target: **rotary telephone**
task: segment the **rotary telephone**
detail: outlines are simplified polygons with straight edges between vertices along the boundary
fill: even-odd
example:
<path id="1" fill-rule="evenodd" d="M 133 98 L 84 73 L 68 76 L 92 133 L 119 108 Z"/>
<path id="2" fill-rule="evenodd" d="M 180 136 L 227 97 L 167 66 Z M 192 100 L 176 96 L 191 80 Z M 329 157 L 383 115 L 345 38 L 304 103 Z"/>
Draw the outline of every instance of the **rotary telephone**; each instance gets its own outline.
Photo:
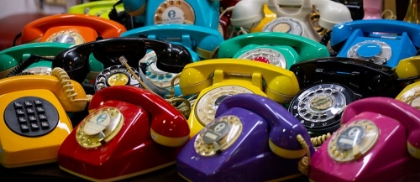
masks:
<path id="1" fill-rule="evenodd" d="M 2 151 L 0 154 L 0 164 L 7 168 L 11 168 L 41 164 L 52 162 L 56 161 L 58 148 L 64 140 L 70 133 L 73 128 L 72 124 L 65 112 L 78 112 L 85 109 L 88 101 L 88 99 L 81 85 L 74 81 L 69 79 L 65 72 L 59 68 L 52 69 L 52 75 L 23 75 L 0 79 L 0 98 L 1 102 L 0 107 L 0 117 L 3 121 L 0 124 L 0 143 Z"/>
<path id="2" fill-rule="evenodd" d="M 351 58 L 335 58 L 324 58 L 295 64 L 289 69 L 296 74 L 301 90 L 291 102 L 288 110 L 306 126 L 312 137 L 334 132 L 340 127 L 341 115 L 347 105 L 361 98 L 376 96 L 392 97 L 393 98 L 408 84 L 419 78 L 417 77 L 398 77 L 397 73 L 389 67 Z"/>
<path id="3" fill-rule="evenodd" d="M 313 10 L 313 5 L 315 5 L 319 11 L 319 25 L 324 28 L 331 30 L 335 24 L 352 21 L 348 8 L 341 4 L 328 0 L 303 0 L 299 1 L 279 0 L 260 0 L 256 1 L 250 0 L 244 0 L 238 3 L 237 3 L 232 13 L 231 24 L 237 27 L 242 27 L 246 29 L 251 29 L 260 23 L 264 16 L 263 9 L 263 4 L 267 3 L 270 10 L 277 14 L 277 18 L 267 23 L 262 30 L 265 32 L 283 32 L 302 36 L 319 42 L 321 38 L 317 31 L 315 30 L 310 18 L 310 15 Z M 260 7 L 255 12 L 255 7 Z"/>
<path id="4" fill-rule="evenodd" d="M 124 8 L 122 4 L 118 5 L 114 7 L 113 6 L 117 1 L 115 0 L 109 0 L 105 1 L 97 1 L 80 4 L 70 7 L 68 11 L 69 14 L 87 14 L 104 18 L 109 19 L 110 19 L 109 15 L 113 9 L 114 8 L 116 12 L 123 12 Z"/>
<path id="5" fill-rule="evenodd" d="M 372 97 L 353 102 L 345 110 L 342 117 L 342 125 L 339 130 L 332 135 L 310 158 L 309 179 L 312 181 L 406 181 L 420 181 L 420 172 L 417 170 L 420 166 L 420 134 L 420 112 L 415 108 L 409 105 L 391 98 L 377 97 Z M 330 172 L 333 168 L 334 172 Z"/>
<path id="6" fill-rule="evenodd" d="M 126 28 L 122 25 L 114 21 L 90 15 L 72 14 L 60 14 L 56 15 L 53 15 L 38 19 L 26 25 L 21 34 L 21 43 L 40 42 L 57 42 L 75 44 L 81 44 L 103 38 L 119 37 L 122 32 L 126 31 Z"/>
<path id="7" fill-rule="evenodd" d="M 417 51 L 420 46 L 420 36 L 417 34 L 420 29 L 418 25 L 406 22 L 395 20 L 379 19 L 373 19 L 369 20 L 359 20 L 342 24 L 335 26 L 331 33 L 331 37 L 330 44 L 333 49 L 338 52 L 337 57 L 347 57 L 360 59 L 382 65 L 386 65 L 393 68 L 398 65 L 398 62 L 402 59 L 416 55 Z"/>
<path id="8" fill-rule="evenodd" d="M 298 170 L 298 162 L 300 158 L 306 155 L 311 156 L 314 152 L 314 148 L 311 143 L 305 127 L 282 106 L 274 101 L 255 94 L 239 94 L 223 99 L 216 112 L 215 119 L 190 140 L 180 152 L 177 159 L 177 170 L 180 175 L 189 181 L 279 181 L 279 179 L 290 179 L 301 175 Z"/>
<path id="9" fill-rule="evenodd" d="M 173 24 L 164 24 L 160 25 L 152 25 L 131 30 L 125 32 L 120 36 L 125 37 L 146 37 L 155 40 L 164 41 L 173 44 L 179 44 L 187 48 L 191 55 L 192 61 L 193 62 L 199 61 L 200 59 L 209 59 L 213 57 L 217 48 L 224 40 L 220 33 L 217 31 L 209 28 L 191 25 Z M 144 58 L 140 60 L 139 65 L 144 67 L 146 76 L 153 84 L 162 89 L 170 87 L 172 78 L 177 75 L 180 71 L 171 73 L 157 68 L 154 63 L 156 60 L 156 53 L 153 51 L 149 51 Z M 179 88 L 177 80 L 175 82 L 175 96 L 179 96 L 182 94 Z M 161 79 L 162 75 L 171 75 Z M 179 65 L 184 66 L 185 64 Z"/>
<path id="10" fill-rule="evenodd" d="M 185 95 L 199 94 L 189 116 L 188 121 L 191 131 L 190 136 L 192 137 L 198 133 L 201 129 L 214 119 L 214 115 L 218 106 L 223 99 L 229 96 L 241 93 L 252 93 L 264 96 L 277 102 L 283 104 L 289 103 L 294 96 L 299 92 L 299 87 L 295 75 L 290 71 L 273 65 L 249 60 L 231 59 L 213 59 L 189 64 L 185 66 L 184 70 L 180 73 L 179 80 L 179 85 L 181 92 Z"/>
<path id="11" fill-rule="evenodd" d="M 145 26 L 160 24 L 193 24 L 198 26 L 210 28 L 216 30 L 218 29 L 218 20 L 220 4 L 218 1 L 206 0 L 155 0 L 122 0 L 125 9 L 131 16 L 135 17 L 136 24 L 142 24 Z"/>
<path id="12" fill-rule="evenodd" d="M 218 58 L 233 58 L 254 60 L 275 65 L 285 69 L 289 69 L 291 65 L 303 61 L 319 58 L 330 57 L 329 52 L 327 47 L 319 43 L 304 37 L 280 32 L 260 32 L 258 33 L 253 33 L 241 35 L 227 40 L 220 44 L 218 54 Z"/>
<path id="13" fill-rule="evenodd" d="M 95 74 L 94 90 L 97 91 L 106 87 L 120 85 L 131 85 L 140 86 L 134 75 L 140 76 L 143 82 L 156 93 L 163 96 L 167 90 L 158 87 L 147 79 L 146 76 L 153 77 L 149 71 L 144 74 L 138 69 L 139 65 L 139 60 L 143 58 L 146 53 L 146 50 L 151 49 L 158 55 L 154 65 L 155 70 L 159 68 L 165 70 L 172 72 L 180 72 L 185 64 L 192 62 L 191 57 L 188 50 L 182 46 L 151 39 L 144 38 L 125 37 L 115 38 L 104 39 L 75 46 L 62 52 L 56 56 L 52 67 L 60 67 L 67 71 L 70 77 L 76 81 L 83 82 L 88 74 L 92 74 L 92 63 L 87 60 L 91 55 L 98 60 L 103 70 Z M 128 64 L 134 72 L 134 74 L 124 66 L 122 66 L 119 60 L 119 56 L 123 56 L 128 60 Z M 163 74 L 155 76 L 156 80 L 160 81 L 162 76 L 165 79 L 172 79 L 176 74 Z"/>
<path id="14" fill-rule="evenodd" d="M 85 179 L 93 181 L 116 181 L 157 170 L 174 164 L 177 155 L 181 148 L 189 139 L 189 129 L 185 117 L 171 105 L 162 98 L 155 94 L 141 88 L 126 86 L 115 86 L 102 89 L 94 95 L 89 105 L 90 114 L 85 118 L 81 122 L 70 134 L 64 141 L 58 151 L 58 163 L 61 169 Z"/>
<path id="15" fill-rule="evenodd" d="M 0 79 L 18 74 L 23 73 L 43 74 L 47 75 L 51 73 L 51 68 L 52 62 L 50 59 L 52 58 L 62 51 L 68 49 L 73 45 L 68 44 L 53 42 L 43 42 L 41 43 L 33 43 L 20 45 L 16 46 L 0 51 Z M 34 55 L 38 56 L 38 58 L 43 57 L 40 59 L 34 59 L 30 57 Z M 28 61 L 28 57 L 35 61 Z"/>
<path id="16" fill-rule="evenodd" d="M 351 14 L 352 19 L 355 20 L 359 20 L 363 19 L 364 15 L 364 10 L 363 6 L 364 4 L 364 0 L 332 0 L 332 1 L 338 2 L 345 5 L 349 10 Z M 375 4 L 381 4 L 382 0 L 378 1 L 380 2 L 376 1 L 375 0 Z"/>

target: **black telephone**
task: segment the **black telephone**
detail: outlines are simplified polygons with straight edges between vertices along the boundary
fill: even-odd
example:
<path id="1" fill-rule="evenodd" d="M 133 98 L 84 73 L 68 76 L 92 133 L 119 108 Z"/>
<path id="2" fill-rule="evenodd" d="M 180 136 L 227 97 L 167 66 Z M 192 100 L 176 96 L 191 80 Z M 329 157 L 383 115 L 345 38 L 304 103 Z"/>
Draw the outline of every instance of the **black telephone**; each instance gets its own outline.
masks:
<path id="1" fill-rule="evenodd" d="M 190 53 L 186 48 L 181 45 L 177 45 L 155 40 L 144 38 L 121 37 L 119 38 L 114 38 L 104 39 L 75 46 L 58 54 L 52 64 L 53 67 L 61 67 L 69 74 L 70 78 L 79 82 L 83 82 L 90 71 L 89 58 L 91 54 L 100 62 L 102 63 L 105 69 L 98 75 L 96 80 L 98 84 L 104 84 L 99 86 L 95 86 L 95 88 L 104 88 L 108 86 L 119 85 L 132 85 L 132 76 L 125 67 L 116 65 L 121 65 L 119 57 L 124 56 L 127 60 L 128 65 L 136 70 L 136 74 L 142 72 L 138 69 L 139 65 L 139 60 L 145 56 L 147 49 L 153 49 L 157 56 L 156 66 L 160 69 L 169 72 L 176 73 L 181 72 L 185 65 L 192 62 Z M 151 82 L 148 85 L 147 78 L 142 80 L 149 86 L 153 86 Z"/>
<path id="2" fill-rule="evenodd" d="M 302 89 L 291 102 L 289 106 L 289 111 L 305 125 L 312 135 L 317 135 L 335 131 L 340 126 L 341 114 L 346 106 L 350 103 L 361 98 L 376 96 L 392 97 L 393 99 L 404 87 L 404 85 L 408 84 L 412 78 L 400 79 L 394 70 L 389 67 L 356 59 L 348 58 L 340 58 L 324 58 L 298 63 L 291 66 L 290 70 L 294 72 Z"/>

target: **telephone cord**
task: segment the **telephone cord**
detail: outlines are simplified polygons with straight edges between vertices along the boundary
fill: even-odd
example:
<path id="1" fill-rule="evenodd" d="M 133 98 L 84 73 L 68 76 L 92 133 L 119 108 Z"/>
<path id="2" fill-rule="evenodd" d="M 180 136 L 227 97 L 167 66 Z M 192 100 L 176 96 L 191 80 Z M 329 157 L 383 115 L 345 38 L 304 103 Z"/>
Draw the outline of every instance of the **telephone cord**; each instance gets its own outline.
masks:
<path id="1" fill-rule="evenodd" d="M 327 133 L 317 137 L 313 137 L 312 136 L 311 141 L 314 147 L 317 147 L 322 145 L 327 139 L 331 137 L 331 133 Z"/>
<path id="2" fill-rule="evenodd" d="M 308 145 L 304 139 L 299 133 L 296 137 L 299 143 L 302 147 L 305 151 L 306 149 L 306 155 L 302 157 L 298 164 L 298 169 L 302 174 L 307 175 L 308 175 L 309 167 L 311 161 L 310 160 L 310 150 Z"/>
<path id="3" fill-rule="evenodd" d="M 61 83 L 63 89 L 67 96 L 71 102 L 90 102 L 90 101 L 92 97 L 91 95 L 87 95 L 87 98 L 82 98 L 76 99 L 74 98 L 78 95 L 77 93 L 74 89 L 74 85 L 71 82 L 71 80 L 66 71 L 61 68 L 57 67 L 52 70 L 51 75 L 52 75 L 58 78 L 58 79 Z"/>
<path id="4" fill-rule="evenodd" d="M 175 79 L 179 77 L 178 75 L 174 77 L 171 82 L 171 90 L 169 90 L 171 98 L 165 100 L 175 107 L 176 104 L 174 103 L 179 102 L 184 102 L 187 107 L 187 109 L 185 111 L 178 108 L 177 109 L 187 118 L 191 109 L 191 105 L 189 101 L 184 98 L 178 97 L 174 97 L 174 85 Z M 128 66 L 127 59 L 123 56 L 122 55 L 119 59 L 119 60 L 126 68 L 130 73 L 140 84 L 143 88 L 151 92 L 152 93 L 157 94 L 151 90 L 135 73 L 129 65 Z"/>

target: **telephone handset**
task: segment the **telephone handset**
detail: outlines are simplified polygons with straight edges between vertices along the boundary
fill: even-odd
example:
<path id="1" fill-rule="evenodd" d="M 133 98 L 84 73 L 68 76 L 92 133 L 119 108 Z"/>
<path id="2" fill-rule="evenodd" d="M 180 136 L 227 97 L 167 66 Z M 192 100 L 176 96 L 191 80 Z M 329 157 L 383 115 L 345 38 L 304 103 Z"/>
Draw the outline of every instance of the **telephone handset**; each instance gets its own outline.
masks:
<path id="1" fill-rule="evenodd" d="M 49 60 L 50 58 L 55 56 L 60 53 L 60 52 L 69 48 L 73 45 L 68 44 L 53 42 L 44 42 L 40 43 L 34 43 L 19 45 L 0 51 L 0 79 L 7 77 L 10 74 L 18 74 L 22 72 L 26 73 L 43 74 L 51 74 L 51 69 L 52 61 Z M 44 57 L 44 59 L 38 60 L 32 64 L 26 64 L 22 63 L 33 55 Z"/>
<path id="2" fill-rule="evenodd" d="M 333 1 L 341 3 L 345 5 L 349 10 L 351 14 L 352 19 L 355 20 L 359 20 L 363 19 L 364 15 L 363 0 L 331 0 Z M 375 4 L 379 4 L 377 1 Z"/>
<path id="3" fill-rule="evenodd" d="M 109 0 L 105 1 L 97 1 L 80 4 L 75 5 L 69 8 L 68 13 L 71 14 L 87 14 L 103 18 L 110 19 L 109 15 L 113 8 L 115 8 L 115 11 L 122 12 L 124 11 L 124 8 L 122 4 L 118 5 L 114 7 L 112 6 L 117 2 L 119 2 L 116 0 Z"/>
<path id="4" fill-rule="evenodd" d="M 238 94 L 227 98 L 222 101 L 217 109 L 215 119 L 210 123 L 188 142 L 178 155 L 177 162 L 177 169 L 179 174 L 189 181 L 224 181 L 227 179 L 231 179 L 235 181 L 266 181 L 282 179 L 289 179 L 299 176 L 298 165 L 298 159 L 306 155 L 311 156 L 314 152 L 314 148 L 311 143 L 309 136 L 304 126 L 295 118 L 281 105 L 265 97 L 254 94 Z"/>
<path id="5" fill-rule="evenodd" d="M 12 168 L 47 163 L 56 161 L 58 148 L 64 140 L 70 133 L 73 128 L 72 123 L 65 112 L 78 112 L 85 109 L 88 101 L 86 94 L 80 84 L 68 78 L 63 70 L 56 68 L 52 70 L 52 75 L 24 75 L 0 79 L 0 98 L 1 102 L 0 107 L 0 117 L 3 121 L 0 124 L 0 140 L 2 151 L 0 154 L 0 164 L 8 168 Z"/>
<path id="6" fill-rule="evenodd" d="M 198 133 L 201 129 L 214 119 L 215 112 L 218 106 L 223 99 L 229 96 L 241 93 L 252 93 L 264 96 L 277 102 L 283 104 L 289 103 L 294 96 L 299 92 L 299 88 L 297 80 L 294 74 L 290 71 L 273 65 L 249 60 L 227 59 L 213 59 L 189 64 L 185 66 L 184 70 L 180 73 L 179 84 L 181 91 L 184 95 L 199 94 L 193 107 L 190 115 L 188 121 L 191 131 L 190 136 L 192 137 Z"/>
<path id="7" fill-rule="evenodd" d="M 72 14 L 60 14 L 56 15 L 53 15 L 38 19 L 26 25 L 22 31 L 21 40 L 22 43 L 39 42 L 57 42 L 75 44 L 81 44 L 97 40 L 99 38 L 104 38 L 119 37 L 121 33 L 126 31 L 126 28 L 122 25 L 114 21 L 90 15 Z"/>
<path id="8" fill-rule="evenodd" d="M 404 80 L 399 78 L 395 71 L 389 67 L 372 63 L 357 59 L 335 57 L 337 58 L 324 58 L 298 63 L 292 66 L 290 70 L 295 73 L 301 88 L 307 88 L 307 87 L 317 83 L 323 83 L 328 82 L 339 83 L 345 85 L 362 97 L 381 96 L 394 98 L 404 87 L 400 87 Z"/>
<path id="9" fill-rule="evenodd" d="M 119 37 L 121 38 L 114 38 L 104 39 L 75 46 L 62 52 L 56 56 L 52 66 L 56 67 L 60 67 L 67 71 L 71 78 L 77 81 L 82 82 L 91 71 L 88 59 L 91 54 L 102 64 L 105 69 L 101 73 L 105 73 L 108 68 L 115 65 L 121 65 L 118 59 L 120 56 L 124 56 L 128 60 L 128 64 L 133 68 L 138 68 L 138 62 L 146 53 L 146 49 L 151 49 L 158 54 L 156 66 L 162 69 L 176 72 L 176 71 L 180 72 L 183 68 L 183 65 L 191 62 L 191 56 L 188 51 L 182 46 L 145 38 Z M 124 79 L 107 86 L 113 85 L 130 84 L 130 75 L 125 75 L 126 77 L 120 77 L 110 73 L 115 73 L 110 70 L 105 74 L 103 74 L 109 83 L 109 79 L 116 78 L 114 79 L 120 78 Z M 127 74 L 127 70 L 123 67 L 119 67 L 118 70 L 125 69 Z M 97 76 L 98 80 L 102 76 Z"/>
<path id="10" fill-rule="evenodd" d="M 342 117 L 342 127 L 336 132 L 312 155 L 310 164 L 309 177 L 311 181 L 416 181 L 420 180 L 418 169 L 420 156 L 420 113 L 416 108 L 397 100 L 391 98 L 377 97 L 372 97 L 359 100 L 352 103 L 345 110 Z M 335 173 L 331 173 L 331 169 L 334 169 Z"/>
<path id="11" fill-rule="evenodd" d="M 379 19 L 372 19 L 368 20 L 359 20 L 338 25 L 332 30 L 330 43 L 333 49 L 338 52 L 337 57 L 347 57 L 360 59 L 382 65 L 386 65 L 393 68 L 398 65 L 398 62 L 402 59 L 416 55 L 417 50 L 420 46 L 420 36 L 417 34 L 420 29 L 418 25 L 406 22 L 395 20 Z"/>
<path id="12" fill-rule="evenodd" d="M 291 65 L 295 64 L 299 62 L 319 58 L 330 57 L 329 52 L 327 47 L 317 42 L 307 38 L 291 34 L 276 32 L 259 32 L 257 33 L 253 33 L 241 35 L 227 40 L 220 44 L 218 54 L 218 58 L 233 58 L 254 60 L 272 64 L 282 68 L 289 69 Z"/>
<path id="13" fill-rule="evenodd" d="M 58 151 L 58 163 L 60 168 L 70 173 L 89 180 L 96 181 L 116 181 L 157 170 L 173 164 L 180 149 L 189 139 L 189 129 L 185 117 L 175 108 L 162 98 L 155 94 L 146 90 L 140 88 L 128 86 L 115 86 L 99 90 L 93 97 L 89 105 L 90 114 L 74 129 L 62 144 Z"/>

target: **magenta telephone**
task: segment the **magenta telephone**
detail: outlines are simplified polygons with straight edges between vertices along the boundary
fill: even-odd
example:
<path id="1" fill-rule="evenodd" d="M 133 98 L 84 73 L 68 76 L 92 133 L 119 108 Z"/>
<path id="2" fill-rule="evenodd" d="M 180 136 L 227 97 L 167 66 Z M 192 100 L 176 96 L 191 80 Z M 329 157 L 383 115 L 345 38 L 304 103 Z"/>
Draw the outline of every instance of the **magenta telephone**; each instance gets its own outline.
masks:
<path id="1" fill-rule="evenodd" d="M 420 141 L 420 112 L 415 108 L 405 103 L 391 98 L 379 97 L 372 97 L 356 101 L 347 106 L 342 116 L 341 128 L 336 132 L 323 144 L 318 149 L 310 159 L 309 174 L 310 181 L 353 181 L 420 181 Z"/>

